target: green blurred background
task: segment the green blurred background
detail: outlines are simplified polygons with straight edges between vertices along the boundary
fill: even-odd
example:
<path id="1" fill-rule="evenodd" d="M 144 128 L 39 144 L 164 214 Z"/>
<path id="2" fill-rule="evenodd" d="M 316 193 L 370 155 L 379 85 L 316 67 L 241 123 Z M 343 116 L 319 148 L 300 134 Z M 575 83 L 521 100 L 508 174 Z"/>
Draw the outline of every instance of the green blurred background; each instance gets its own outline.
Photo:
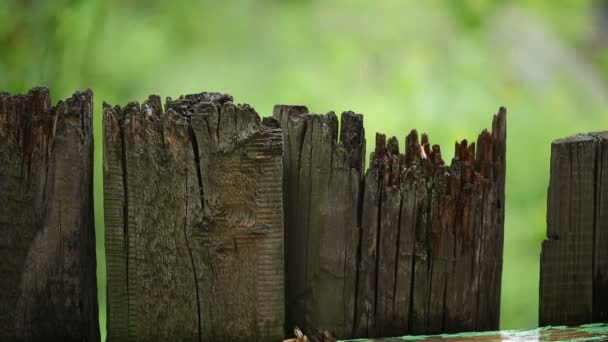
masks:
<path id="1" fill-rule="evenodd" d="M 236 101 L 252 104 L 262 116 L 270 115 L 274 103 L 305 104 L 314 112 L 353 110 L 364 114 L 370 152 L 374 133 L 379 131 L 402 138 L 412 127 L 429 133 L 432 142 L 444 146 L 444 159 L 451 157 L 455 139 L 475 139 L 482 129 L 491 126 L 491 116 L 501 104 L 508 107 L 508 143 L 507 194 L 501 324 L 502 329 L 535 327 L 537 318 L 540 243 L 546 231 L 545 214 L 551 140 L 575 133 L 608 129 L 608 1 L 383 1 L 261 0 L 223 1 L 163 0 L 65 1 L 0 0 L 0 90 L 23 92 L 36 85 L 50 86 L 54 102 L 78 89 L 93 88 L 95 95 L 95 208 L 98 244 L 98 272 L 102 331 L 105 335 L 105 276 L 101 163 L 101 101 L 119 105 L 151 95 L 172 96 L 203 91 L 221 91 L 233 94 Z"/>

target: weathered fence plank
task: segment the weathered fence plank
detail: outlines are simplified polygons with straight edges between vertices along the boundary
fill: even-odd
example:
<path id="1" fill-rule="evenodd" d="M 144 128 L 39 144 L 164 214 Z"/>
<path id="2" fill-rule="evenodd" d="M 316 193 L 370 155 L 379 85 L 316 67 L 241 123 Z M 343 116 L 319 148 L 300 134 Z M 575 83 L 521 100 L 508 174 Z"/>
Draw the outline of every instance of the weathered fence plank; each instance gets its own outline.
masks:
<path id="1" fill-rule="evenodd" d="M 0 91 L 0 256 L 2 260 L 0 270 L 0 340 L 24 340 L 99 341 L 99 334 L 92 186 L 93 166 L 92 116 L 93 98 L 92 91 L 79 92 L 52 107 L 48 88 L 35 88 L 23 95 L 11 95 Z"/>
<path id="2" fill-rule="evenodd" d="M 152 96 L 141 104 L 131 103 L 123 108 L 104 105 L 105 131 L 105 147 L 104 164 L 106 211 L 106 241 L 108 272 L 108 340 L 147 340 L 178 339 L 214 341 L 276 341 L 282 337 L 284 323 L 282 173 L 282 137 L 279 124 L 272 119 L 261 120 L 255 111 L 247 105 L 233 105 L 231 96 L 217 93 L 204 93 L 167 100 L 164 112 L 158 96 Z"/>
<path id="3" fill-rule="evenodd" d="M 400 154 L 397 139 L 378 134 L 367 172 L 363 173 L 365 136 L 361 116 L 348 112 L 343 114 L 341 130 L 352 132 L 337 138 L 337 120 L 334 114 L 320 115 L 309 114 L 304 106 L 275 106 L 274 116 L 282 122 L 285 146 L 284 156 L 286 256 L 286 288 L 287 329 L 297 324 L 307 331 L 330 330 L 340 338 L 396 335 L 408 333 L 433 333 L 449 331 L 498 329 L 504 222 L 504 190 L 506 139 L 506 112 L 503 107 L 494 118 L 492 132 L 483 131 L 476 144 L 458 143 L 451 166 L 444 165 L 439 147 L 430 145 L 426 134 L 420 140 L 415 130 L 406 137 L 405 154 Z"/>
<path id="4" fill-rule="evenodd" d="M 608 133 L 597 133 L 581 134 L 554 141 L 551 150 L 551 173 L 548 194 L 547 217 L 547 239 L 543 241 L 541 257 L 540 297 L 539 318 L 541 325 L 580 324 L 588 322 L 602 322 L 608 319 L 608 257 L 606 250 L 608 246 L 607 207 L 606 200 L 608 193 L 606 186 L 608 180 L 605 161 L 608 156 Z"/>
<path id="5" fill-rule="evenodd" d="M 356 258 L 359 235 L 358 231 L 359 191 L 365 144 L 361 116 L 353 113 L 343 113 L 340 134 L 340 141 L 338 145 L 338 125 L 336 116 L 332 113 L 325 115 L 308 115 L 305 106 L 275 106 L 274 117 L 281 121 L 284 132 L 284 164 L 286 224 L 292 228 L 286 235 L 286 294 L 291 300 L 286 303 L 287 317 L 287 327 L 306 322 L 294 319 L 305 317 L 307 322 L 329 323 L 336 331 L 352 331 L 356 284 Z M 314 292 L 309 291 L 311 287 L 316 288 Z"/>

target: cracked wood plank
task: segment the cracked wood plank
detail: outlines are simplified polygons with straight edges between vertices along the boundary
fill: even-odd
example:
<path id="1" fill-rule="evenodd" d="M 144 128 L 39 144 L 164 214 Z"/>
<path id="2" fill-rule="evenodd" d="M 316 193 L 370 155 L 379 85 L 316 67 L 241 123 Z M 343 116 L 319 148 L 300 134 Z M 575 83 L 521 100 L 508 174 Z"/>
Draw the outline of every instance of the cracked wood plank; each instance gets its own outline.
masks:
<path id="1" fill-rule="evenodd" d="M 100 337 L 98 319 L 95 244 L 92 189 L 93 163 L 92 119 L 93 97 L 92 91 L 77 92 L 71 97 L 52 107 L 48 88 L 39 87 L 31 90 L 26 94 L 16 95 L 0 92 L 0 204 L 0 254 L 2 258 L 0 290 L 0 340 L 29 340 L 98 341 Z"/>
<path id="2" fill-rule="evenodd" d="M 333 113 L 322 115 L 308 114 L 307 108 L 302 106 L 275 106 L 274 117 L 282 123 L 284 134 L 284 164 L 285 224 L 292 229 L 286 231 L 286 294 L 287 330 L 298 323 L 305 329 L 324 324 L 330 325 L 335 331 L 345 334 L 352 332 L 355 303 L 358 232 L 359 190 L 361 182 L 365 143 L 362 116 L 351 112 L 342 113 L 339 139 L 337 116 Z"/>
<path id="3" fill-rule="evenodd" d="M 336 119 L 333 113 L 323 116 L 309 114 L 305 106 L 275 106 L 274 116 L 282 122 L 284 135 L 285 229 L 287 238 L 286 301 L 288 331 L 296 324 L 313 333 L 328 330 L 340 338 L 392 336 L 408 333 L 435 333 L 451 331 L 498 329 L 504 222 L 504 195 L 506 124 L 506 110 L 502 107 L 492 122 L 492 133 L 484 130 L 478 137 L 477 148 L 465 140 L 456 144 L 455 156 L 450 166 L 444 165 L 439 146 L 430 144 L 425 133 L 420 138 L 414 129 L 406 138 L 405 153 L 400 155 L 398 139 L 378 134 L 368 170 L 363 173 L 365 139 L 361 115 L 356 145 L 350 145 L 337 137 Z M 358 187 L 348 187 L 348 174 L 342 169 L 349 166 L 358 183 Z M 355 291 L 338 293 L 333 290 L 347 286 Z M 333 267 L 332 277 L 326 277 L 322 270 Z M 337 168 L 335 161 L 345 157 L 346 161 Z M 349 117 L 346 112 L 342 117 L 342 129 Z M 340 146 L 347 147 L 350 153 L 341 154 Z M 356 216 L 348 221 L 348 215 Z"/>
<path id="4" fill-rule="evenodd" d="M 608 132 L 599 133 L 579 134 L 554 141 L 551 150 L 551 174 L 548 192 L 547 219 L 547 239 L 543 241 L 541 256 L 540 300 L 539 319 L 541 324 L 579 324 L 592 321 L 605 321 L 608 316 L 608 301 L 606 295 L 608 291 L 608 256 L 606 252 L 607 241 L 606 212 L 607 178 L 604 161 L 607 157 Z"/>
<path id="5" fill-rule="evenodd" d="M 149 340 L 168 339 L 218 341 L 273 341 L 283 337 L 283 278 L 282 151 L 283 145 L 281 131 L 277 122 L 271 119 L 262 120 L 249 105 L 234 105 L 230 95 L 214 93 L 203 93 L 167 100 L 164 111 L 157 95 L 140 104 L 132 102 L 123 108 L 105 105 L 104 162 L 108 280 L 108 340 Z"/>

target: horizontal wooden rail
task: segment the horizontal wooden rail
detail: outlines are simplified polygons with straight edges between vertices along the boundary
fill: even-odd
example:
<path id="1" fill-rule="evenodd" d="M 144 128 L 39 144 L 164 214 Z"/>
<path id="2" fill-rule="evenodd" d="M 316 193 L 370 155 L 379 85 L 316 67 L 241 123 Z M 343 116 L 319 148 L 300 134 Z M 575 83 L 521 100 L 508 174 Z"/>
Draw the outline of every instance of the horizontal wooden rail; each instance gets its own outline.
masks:
<path id="1" fill-rule="evenodd" d="M 451 334 L 431 335 L 410 335 L 395 337 L 388 337 L 375 339 L 337 340 L 326 332 L 313 336 L 307 336 L 298 328 L 294 329 L 295 337 L 288 339 L 282 342 L 397 342 L 405 341 L 439 342 L 443 341 L 450 342 L 464 342 L 487 341 L 498 342 L 502 341 L 517 342 L 542 341 L 604 341 L 608 340 L 608 324 L 602 323 L 588 324 L 578 326 L 548 326 L 539 328 L 520 330 L 486 331 L 482 332 L 467 332 Z"/>

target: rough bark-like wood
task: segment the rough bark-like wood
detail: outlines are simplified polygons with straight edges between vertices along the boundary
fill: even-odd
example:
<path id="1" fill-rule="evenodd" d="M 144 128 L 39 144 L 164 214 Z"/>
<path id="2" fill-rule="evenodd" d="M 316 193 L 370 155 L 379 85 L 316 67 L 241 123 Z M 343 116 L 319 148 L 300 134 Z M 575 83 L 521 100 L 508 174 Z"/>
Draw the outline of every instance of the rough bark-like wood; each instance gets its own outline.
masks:
<path id="1" fill-rule="evenodd" d="M 370 167 L 364 174 L 364 134 L 361 116 L 357 116 L 357 126 L 346 125 L 353 116 L 349 113 L 343 114 L 342 127 L 356 127 L 357 144 L 336 138 L 336 117 L 331 113 L 326 116 L 308 114 L 304 106 L 275 106 L 274 116 L 282 122 L 284 135 L 285 227 L 287 239 L 286 300 L 288 330 L 296 324 L 311 332 L 329 330 L 339 338 L 393 336 L 408 333 L 431 333 L 497 329 L 500 304 L 500 289 L 503 247 L 506 110 L 502 107 L 494 118 L 491 133 L 485 130 L 478 136 L 477 149 L 466 141 L 456 144 L 456 154 L 450 166 L 444 165 L 439 146 L 430 144 L 425 133 L 421 136 L 414 130 L 406 137 L 405 154 L 400 154 L 398 140 L 377 133 L 375 151 L 371 154 Z M 335 291 L 346 286 L 357 291 Z M 322 273 L 326 269 L 334 269 L 329 274 Z M 334 317 L 345 317 L 338 322 Z M 344 154 L 341 146 L 350 152 Z"/>
<path id="2" fill-rule="evenodd" d="M 604 322 L 608 317 L 608 255 L 606 251 L 608 244 L 608 231 L 606 215 L 608 191 L 606 187 L 608 181 L 605 161 L 608 157 L 608 133 L 597 133 L 581 134 L 554 141 L 552 145 L 551 172 L 548 194 L 547 217 L 547 238 L 542 244 L 539 319 L 541 324 L 579 324 L 592 321 Z"/>
<path id="3" fill-rule="evenodd" d="M 203 93 L 167 100 L 164 112 L 158 96 L 152 96 L 141 104 L 131 103 L 123 108 L 105 105 L 104 158 L 107 268 L 108 272 L 108 340 L 276 341 L 283 337 L 284 315 L 283 259 L 282 136 L 279 123 L 272 119 L 261 120 L 250 106 L 233 104 L 231 95 Z"/>
<path id="4" fill-rule="evenodd" d="M 79 92 L 52 107 L 48 88 L 33 88 L 25 95 L 11 95 L 0 91 L 0 242 L 1 261 L 0 272 L 0 340 L 7 341 L 18 340 L 99 341 L 99 333 L 92 187 L 93 165 L 92 115 L 93 97 L 92 91 Z"/>

